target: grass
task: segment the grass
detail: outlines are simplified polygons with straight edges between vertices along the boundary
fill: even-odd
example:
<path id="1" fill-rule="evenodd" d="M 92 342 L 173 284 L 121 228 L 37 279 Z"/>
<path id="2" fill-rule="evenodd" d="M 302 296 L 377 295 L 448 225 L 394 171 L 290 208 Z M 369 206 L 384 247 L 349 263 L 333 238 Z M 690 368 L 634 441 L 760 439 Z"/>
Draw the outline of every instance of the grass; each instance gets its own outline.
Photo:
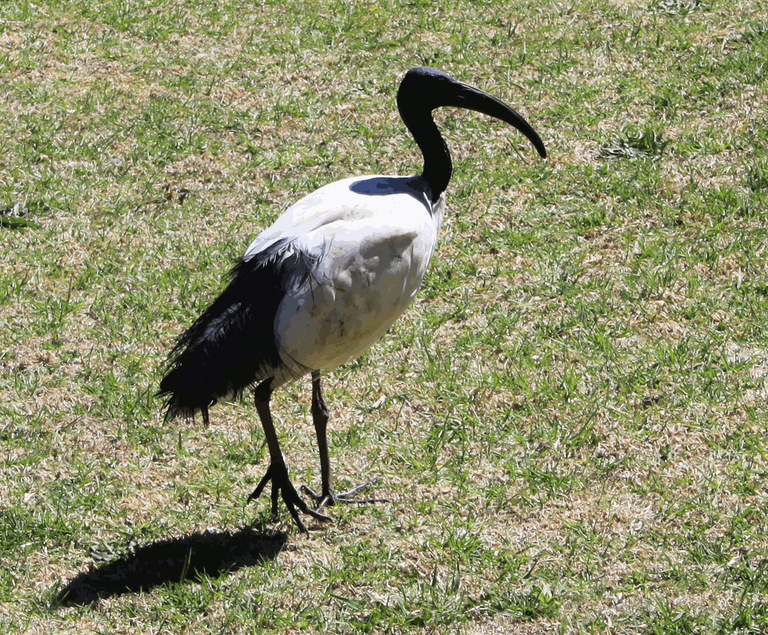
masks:
<path id="1" fill-rule="evenodd" d="M 274 3 L 43 0 L 0 4 L 0 368 L 0 630 L 12 633 L 120 632 L 711 633 L 760 633 L 768 629 L 767 421 L 768 235 L 767 20 L 755 0 L 516 2 Z M 440 246 L 416 303 L 379 344 L 327 380 L 332 461 L 343 486 L 376 475 L 388 505 L 333 508 L 334 524 L 318 527 L 307 540 L 288 521 L 270 522 L 267 503 L 244 504 L 268 462 L 263 436 L 248 402 L 218 405 L 209 427 L 162 421 L 162 404 L 153 397 L 172 341 L 223 286 L 225 272 L 254 236 L 295 199 L 323 184 L 355 173 L 413 173 L 421 164 L 393 103 L 398 81 L 407 67 L 434 64 L 501 97 L 523 112 L 543 136 L 551 157 L 541 162 L 518 133 L 478 115 L 448 110 L 437 115 L 453 153 L 455 168 Z M 293 479 L 316 486 L 320 475 L 308 409 L 309 383 L 301 381 L 278 394 L 274 409 Z"/>

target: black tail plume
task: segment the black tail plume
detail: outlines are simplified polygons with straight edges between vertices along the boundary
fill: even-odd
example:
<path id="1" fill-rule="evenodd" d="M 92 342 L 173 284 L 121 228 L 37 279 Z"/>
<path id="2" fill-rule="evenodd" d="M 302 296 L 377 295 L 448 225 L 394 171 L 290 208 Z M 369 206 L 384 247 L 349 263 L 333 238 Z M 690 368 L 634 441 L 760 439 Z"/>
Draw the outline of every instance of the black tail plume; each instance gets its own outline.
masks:
<path id="1" fill-rule="evenodd" d="M 208 409 L 220 399 L 241 394 L 246 389 L 286 369 L 280 357 L 274 333 L 274 322 L 278 308 L 287 291 L 303 284 L 311 272 L 311 267 L 322 255 L 314 256 L 299 249 L 291 239 L 282 239 L 251 257 L 240 261 L 230 272 L 231 281 L 221 294 L 177 341 L 169 357 L 166 373 L 156 396 L 166 397 L 166 420 L 178 415 L 189 417 L 200 411 L 204 421 L 208 424 Z"/>

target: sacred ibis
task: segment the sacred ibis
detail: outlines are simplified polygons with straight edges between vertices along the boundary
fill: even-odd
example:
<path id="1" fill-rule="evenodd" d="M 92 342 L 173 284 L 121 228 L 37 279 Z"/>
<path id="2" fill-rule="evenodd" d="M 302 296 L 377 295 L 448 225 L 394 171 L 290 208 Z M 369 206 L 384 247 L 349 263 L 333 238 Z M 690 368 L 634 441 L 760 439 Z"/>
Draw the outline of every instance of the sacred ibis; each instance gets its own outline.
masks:
<path id="1" fill-rule="evenodd" d="M 448 148 L 432 117 L 433 109 L 448 106 L 473 110 L 503 121 L 523 132 L 543 158 L 547 154 L 539 136 L 520 114 L 498 99 L 433 68 L 419 67 L 408 70 L 400 85 L 396 100 L 401 117 L 423 154 L 423 172 L 416 176 L 357 176 L 333 182 L 304 197 L 289 208 L 251 243 L 239 263 L 233 268 L 229 285 L 178 340 L 171 353 L 158 395 L 166 397 L 167 417 L 192 416 L 199 411 L 207 424 L 209 406 L 251 388 L 268 446 L 271 464 L 248 500 L 258 498 L 270 480 L 273 515 L 277 515 L 278 497 L 282 498 L 298 528 L 307 531 L 298 510 L 320 520 L 330 520 L 322 511 L 325 506 L 351 497 L 359 488 L 342 495 L 333 491 L 326 433 L 328 413 L 321 391 L 321 376 L 360 355 L 388 330 L 416 296 L 436 245 L 445 209 L 445 193 L 453 169 Z M 274 390 L 309 373 L 312 379 L 312 413 L 320 457 L 322 488 L 319 496 L 307 488 L 303 489 L 316 503 L 314 511 L 299 495 L 289 477 L 270 413 L 270 398 Z"/>

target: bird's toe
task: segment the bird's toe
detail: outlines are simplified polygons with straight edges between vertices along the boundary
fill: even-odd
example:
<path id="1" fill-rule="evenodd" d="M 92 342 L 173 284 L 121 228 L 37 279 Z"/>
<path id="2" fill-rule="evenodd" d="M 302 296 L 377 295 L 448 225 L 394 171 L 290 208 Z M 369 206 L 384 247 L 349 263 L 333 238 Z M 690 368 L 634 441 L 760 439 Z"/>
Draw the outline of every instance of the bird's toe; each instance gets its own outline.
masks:
<path id="1" fill-rule="evenodd" d="M 264 490 L 267 483 L 271 481 L 272 485 L 271 497 L 273 518 L 278 516 L 278 501 L 281 497 L 294 521 L 301 531 L 308 533 L 306 526 L 299 516 L 299 511 L 321 521 L 328 521 L 332 519 L 320 511 L 311 509 L 299 495 L 292 483 L 288 475 L 287 469 L 284 464 L 272 463 L 257 486 L 248 498 L 248 502 L 258 499 Z"/>
<path id="2" fill-rule="evenodd" d="M 320 513 L 324 507 L 335 505 L 336 503 L 360 504 L 389 503 L 389 499 L 377 498 L 358 499 L 354 497 L 357 493 L 376 483 L 379 479 L 373 478 L 360 485 L 357 486 L 346 492 L 340 493 L 335 493 L 331 488 L 324 488 L 324 492 L 321 495 L 316 493 L 306 485 L 301 485 L 302 492 L 313 500 L 316 506 L 315 511 Z"/>

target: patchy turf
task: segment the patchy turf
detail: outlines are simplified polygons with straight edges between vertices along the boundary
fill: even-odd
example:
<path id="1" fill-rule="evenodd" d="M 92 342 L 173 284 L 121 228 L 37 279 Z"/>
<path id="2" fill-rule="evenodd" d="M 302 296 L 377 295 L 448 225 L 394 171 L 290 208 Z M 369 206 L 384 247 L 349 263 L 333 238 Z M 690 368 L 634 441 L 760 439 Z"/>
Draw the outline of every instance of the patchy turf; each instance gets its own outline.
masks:
<path id="1" fill-rule="evenodd" d="M 768 312 L 768 20 L 760 2 L 715 0 L 526 2 L 272 3 L 73 1 L 0 4 L 0 540 L 0 631 L 33 633 L 100 632 L 747 633 L 768 631 L 768 477 L 766 428 Z M 399 78 L 411 65 L 433 64 L 510 102 L 540 131 L 551 157 L 541 162 L 517 132 L 476 114 L 446 110 L 437 115 L 456 163 L 441 243 L 417 302 L 374 349 L 327 380 L 332 461 L 342 485 L 374 475 L 389 505 L 332 508 L 335 522 L 302 537 L 287 521 L 271 523 L 267 503 L 244 504 L 267 465 L 265 442 L 249 403 L 218 405 L 209 426 L 165 423 L 154 391 L 173 341 L 223 285 L 225 272 L 254 236 L 295 199 L 328 181 L 359 173 L 412 173 L 421 164 L 393 103 Z M 316 485 L 320 475 L 309 414 L 309 382 L 300 382 L 275 396 L 277 427 L 294 480 Z"/>

